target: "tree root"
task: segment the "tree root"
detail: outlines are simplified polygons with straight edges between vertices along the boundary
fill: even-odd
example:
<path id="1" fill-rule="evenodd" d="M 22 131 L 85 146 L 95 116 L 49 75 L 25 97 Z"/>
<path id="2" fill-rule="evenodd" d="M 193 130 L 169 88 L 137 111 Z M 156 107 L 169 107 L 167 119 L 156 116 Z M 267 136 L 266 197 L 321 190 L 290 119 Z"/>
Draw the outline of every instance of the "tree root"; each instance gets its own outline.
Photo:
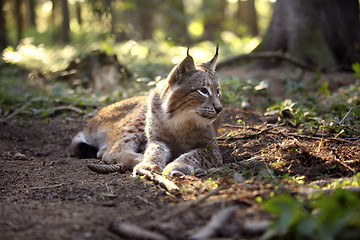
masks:
<path id="1" fill-rule="evenodd" d="M 304 69 L 313 71 L 316 70 L 316 67 L 305 63 L 286 54 L 279 52 L 257 52 L 253 53 L 245 54 L 242 55 L 231 57 L 222 61 L 217 65 L 217 69 L 220 69 L 226 67 L 231 66 L 243 61 L 258 60 L 270 60 L 285 61 L 297 67 Z"/>
<path id="2" fill-rule="evenodd" d="M 165 222 L 180 214 L 181 214 L 195 206 L 204 201 L 210 197 L 216 194 L 220 191 L 226 188 L 224 187 L 219 187 L 208 193 L 202 197 L 188 204 L 187 204 L 180 206 L 173 211 L 170 212 L 166 215 L 162 217 L 157 221 L 159 222 Z"/>
<path id="3" fill-rule="evenodd" d="M 118 235 L 127 239 L 132 239 L 151 240 L 165 240 L 168 238 L 158 233 L 147 230 L 131 224 L 125 223 L 113 223 L 109 226 L 109 230 L 114 233 Z"/>
<path id="4" fill-rule="evenodd" d="M 238 206 L 231 206 L 224 209 L 213 215 L 211 219 L 206 225 L 193 235 L 189 238 L 195 240 L 208 239 L 216 234 L 217 231 L 224 226 L 229 219 L 234 215 L 238 208 Z"/>

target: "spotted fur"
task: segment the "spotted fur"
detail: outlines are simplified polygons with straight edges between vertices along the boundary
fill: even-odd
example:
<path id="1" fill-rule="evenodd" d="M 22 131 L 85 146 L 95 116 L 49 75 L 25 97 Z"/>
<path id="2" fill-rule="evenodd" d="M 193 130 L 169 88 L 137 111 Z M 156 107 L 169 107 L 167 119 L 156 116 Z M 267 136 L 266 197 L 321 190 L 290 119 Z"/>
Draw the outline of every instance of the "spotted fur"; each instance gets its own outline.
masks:
<path id="1" fill-rule="evenodd" d="M 215 55 L 210 61 L 195 65 L 193 59 L 188 53 L 186 58 L 172 70 L 166 79 L 157 85 L 148 97 L 138 97 L 125 100 L 115 103 L 100 110 L 98 114 L 87 123 L 83 131 L 78 133 L 73 139 L 71 146 L 72 152 L 79 157 L 98 157 L 108 164 L 121 164 L 132 170 L 135 175 L 142 170 L 158 171 L 168 175 L 186 174 L 191 175 L 204 171 L 210 167 L 221 165 L 222 160 L 216 139 L 216 120 L 222 109 L 220 101 L 220 83 L 215 74 L 215 70 L 218 53 L 218 48 Z"/>

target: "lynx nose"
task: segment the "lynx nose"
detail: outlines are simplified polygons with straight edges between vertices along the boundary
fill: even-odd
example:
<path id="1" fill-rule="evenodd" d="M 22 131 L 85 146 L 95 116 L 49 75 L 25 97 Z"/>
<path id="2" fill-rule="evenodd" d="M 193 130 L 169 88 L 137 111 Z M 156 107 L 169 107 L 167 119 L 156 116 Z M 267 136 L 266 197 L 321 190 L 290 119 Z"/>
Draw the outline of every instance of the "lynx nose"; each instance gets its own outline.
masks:
<path id="1" fill-rule="evenodd" d="M 216 107 L 214 106 L 216 113 L 218 114 L 222 111 L 223 107 L 222 106 Z"/>

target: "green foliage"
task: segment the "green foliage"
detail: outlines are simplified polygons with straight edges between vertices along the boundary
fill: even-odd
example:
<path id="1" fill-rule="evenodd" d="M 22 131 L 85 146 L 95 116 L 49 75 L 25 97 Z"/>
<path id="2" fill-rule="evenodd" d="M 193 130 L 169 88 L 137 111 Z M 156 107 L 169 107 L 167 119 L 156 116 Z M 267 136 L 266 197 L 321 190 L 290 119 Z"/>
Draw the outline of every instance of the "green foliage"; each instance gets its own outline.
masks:
<path id="1" fill-rule="evenodd" d="M 262 81 L 258 79 L 240 79 L 235 76 L 231 78 L 222 78 L 222 102 L 225 104 L 240 105 L 244 102 L 249 102 L 258 107 L 262 107 L 258 104 L 262 102 L 258 100 L 261 96 L 264 100 L 263 99 L 263 103 L 273 102 L 273 100 L 269 94 L 268 89 L 269 85 L 267 81 L 264 80 Z M 257 97 L 256 101 L 251 100 L 253 96 Z"/>
<path id="2" fill-rule="evenodd" d="M 354 72 L 354 76 L 356 77 L 360 77 L 360 63 L 356 62 L 358 63 L 354 63 L 352 64 L 352 68 Z"/>
<path id="3" fill-rule="evenodd" d="M 287 94 L 291 97 L 269 107 L 265 115 L 279 114 L 284 119 L 288 121 L 292 121 L 294 125 L 303 127 L 305 130 L 317 133 L 324 133 L 335 136 L 341 133 L 343 137 L 359 136 L 360 132 L 353 129 L 359 129 L 360 123 L 360 113 L 359 109 L 360 103 L 360 81 L 350 85 L 343 87 L 331 94 L 328 88 L 328 82 L 321 83 L 318 79 L 315 91 L 311 91 L 307 85 L 303 82 L 299 82 L 287 81 Z M 316 73 L 314 79 L 321 78 L 320 73 Z"/>
<path id="4" fill-rule="evenodd" d="M 96 94 L 86 95 L 84 89 L 77 89 L 73 90 L 68 88 L 65 84 L 56 84 L 46 89 L 44 88 L 39 88 L 35 80 L 27 78 L 27 72 L 16 65 L 5 64 L 1 64 L 1 71 L 0 100 L 0 112 L 3 117 L 9 118 L 15 115 L 23 117 L 33 116 L 44 117 L 46 118 L 58 113 L 63 112 L 74 111 L 81 114 L 94 109 L 98 106 L 102 106 L 109 103 L 112 99 L 102 97 Z"/>
<path id="5" fill-rule="evenodd" d="M 360 199 L 358 195 L 347 190 L 337 189 L 331 196 L 321 195 L 308 203 L 297 199 L 288 195 L 281 195 L 271 198 L 263 203 L 264 209 L 275 216 L 276 219 L 268 230 L 263 234 L 262 239 L 314 239 L 318 240 L 339 239 L 358 239 L 360 236 Z"/>

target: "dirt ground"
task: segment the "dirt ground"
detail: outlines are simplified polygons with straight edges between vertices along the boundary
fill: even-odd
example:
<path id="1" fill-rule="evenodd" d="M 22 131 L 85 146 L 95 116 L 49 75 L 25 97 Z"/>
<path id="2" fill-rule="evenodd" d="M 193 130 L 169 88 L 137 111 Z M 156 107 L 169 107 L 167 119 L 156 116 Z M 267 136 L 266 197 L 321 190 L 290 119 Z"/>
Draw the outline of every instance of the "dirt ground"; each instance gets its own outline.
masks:
<path id="1" fill-rule="evenodd" d="M 180 187 L 180 191 L 177 195 L 168 193 L 161 187 L 146 179 L 133 178 L 130 172 L 124 173 L 98 174 L 88 169 L 87 164 L 97 162 L 96 159 L 79 160 L 71 157 L 68 147 L 72 137 L 84 126 L 83 117 L 73 113 L 53 117 L 48 120 L 33 118 L 23 120 L 14 118 L 0 123 L 0 239 L 127 239 L 131 237 L 142 239 L 181 239 L 199 239 L 204 236 L 220 239 L 258 239 L 267 227 L 272 217 L 263 211 L 257 200 L 267 198 L 275 192 L 282 191 L 293 193 L 299 192 L 299 187 L 291 182 L 283 189 L 274 189 L 270 181 L 287 174 L 295 177 L 302 176 L 306 183 L 325 178 L 338 178 L 351 176 L 360 169 L 360 140 L 351 141 L 325 138 L 304 133 L 300 134 L 297 129 L 287 125 L 277 123 L 272 119 L 265 119 L 257 112 L 229 106 L 224 111 L 224 122 L 219 131 L 219 142 L 225 164 L 224 167 L 210 169 L 208 175 L 199 178 L 190 176 L 170 180 Z M 221 224 L 211 233 L 205 236 L 200 230 L 212 221 Z M 247 124 L 238 124 L 237 119 L 241 119 Z M 146 234 L 138 237 L 135 234 Z M 141 229 L 133 229 L 138 225 Z"/>

